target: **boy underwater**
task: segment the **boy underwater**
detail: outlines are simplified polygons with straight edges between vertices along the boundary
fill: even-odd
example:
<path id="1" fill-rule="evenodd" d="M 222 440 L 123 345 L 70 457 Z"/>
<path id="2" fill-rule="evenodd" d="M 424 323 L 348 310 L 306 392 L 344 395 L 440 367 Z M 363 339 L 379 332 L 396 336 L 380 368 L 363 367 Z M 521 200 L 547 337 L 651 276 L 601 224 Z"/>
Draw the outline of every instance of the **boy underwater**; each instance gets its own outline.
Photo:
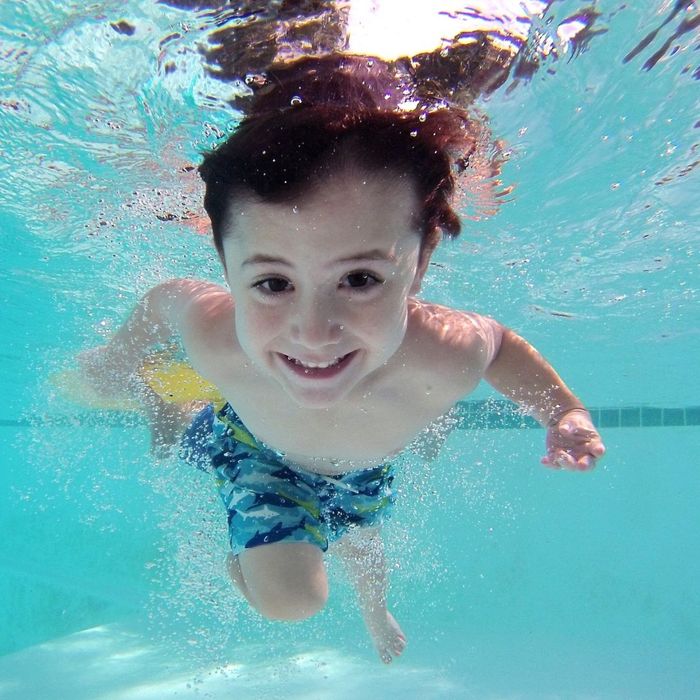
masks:
<path id="1" fill-rule="evenodd" d="M 441 104 L 412 106 L 405 101 L 405 86 L 392 86 L 356 61 L 303 63 L 282 71 L 255 98 L 249 114 L 225 142 L 205 156 L 199 170 L 206 185 L 205 204 L 228 287 L 192 279 L 169 280 L 148 291 L 107 345 L 82 353 L 80 368 L 101 396 L 139 397 L 161 429 L 175 414 L 144 382 L 138 370 L 156 347 L 178 336 L 193 368 L 220 391 L 226 402 L 204 406 L 184 434 L 181 454 L 196 465 L 214 472 L 227 513 L 231 551 L 227 560 L 230 578 L 253 608 L 269 619 L 300 620 L 322 610 L 329 594 L 323 555 L 331 542 L 347 566 L 369 634 L 385 664 L 404 651 L 406 637 L 386 606 L 386 573 L 380 528 L 393 503 L 391 459 L 484 379 L 547 428 L 545 466 L 588 471 L 606 451 L 587 411 L 543 357 L 521 337 L 491 318 L 422 301 L 416 296 L 440 236 L 457 236 L 461 224 L 454 209 L 458 180 L 476 162 L 481 126 L 463 111 Z"/>

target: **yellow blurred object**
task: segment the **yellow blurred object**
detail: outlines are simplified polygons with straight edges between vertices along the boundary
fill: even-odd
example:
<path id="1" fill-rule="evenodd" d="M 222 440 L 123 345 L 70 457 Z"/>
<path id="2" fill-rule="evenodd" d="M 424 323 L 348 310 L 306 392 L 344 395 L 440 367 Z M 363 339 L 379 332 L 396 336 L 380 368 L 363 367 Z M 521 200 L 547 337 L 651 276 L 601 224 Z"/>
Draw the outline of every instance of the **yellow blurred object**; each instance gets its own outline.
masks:
<path id="1" fill-rule="evenodd" d="M 166 403 L 186 403 L 194 401 L 201 401 L 219 404 L 224 401 L 217 388 L 202 377 L 186 362 L 173 360 L 166 353 L 151 355 L 143 364 L 139 373 L 144 382 L 148 386 Z M 133 411 L 139 409 L 139 402 L 129 399 L 116 399 L 100 396 L 89 384 L 78 370 L 64 370 L 50 376 L 49 381 L 65 399 L 83 407 L 102 410 Z"/>
<path id="2" fill-rule="evenodd" d="M 223 399 L 217 388 L 202 377 L 187 362 L 177 361 L 164 361 L 160 356 L 155 356 L 146 361 L 140 370 L 140 374 L 145 383 L 165 401 L 171 403 L 184 403 L 192 401 L 205 401 L 219 404 Z"/>

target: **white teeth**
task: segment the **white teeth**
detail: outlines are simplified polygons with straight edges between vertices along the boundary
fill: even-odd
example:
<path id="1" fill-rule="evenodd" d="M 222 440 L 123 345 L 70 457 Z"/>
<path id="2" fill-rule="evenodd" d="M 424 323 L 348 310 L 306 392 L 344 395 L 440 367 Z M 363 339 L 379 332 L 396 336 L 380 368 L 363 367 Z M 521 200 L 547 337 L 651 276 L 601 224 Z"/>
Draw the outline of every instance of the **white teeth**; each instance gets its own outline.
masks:
<path id="1" fill-rule="evenodd" d="M 303 362 L 295 358 L 288 356 L 287 357 L 288 360 L 298 365 L 308 369 L 327 368 L 335 365 L 339 363 L 342 358 L 335 358 L 333 361 L 321 363 Z"/>

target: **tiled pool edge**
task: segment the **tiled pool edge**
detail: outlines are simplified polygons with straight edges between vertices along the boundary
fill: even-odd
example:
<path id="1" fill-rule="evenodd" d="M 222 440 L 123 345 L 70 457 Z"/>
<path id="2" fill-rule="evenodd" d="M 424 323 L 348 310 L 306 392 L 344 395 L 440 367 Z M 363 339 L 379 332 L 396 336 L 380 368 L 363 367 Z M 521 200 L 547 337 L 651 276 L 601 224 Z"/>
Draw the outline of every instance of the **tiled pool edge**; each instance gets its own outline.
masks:
<path id="1" fill-rule="evenodd" d="M 594 424 L 599 428 L 668 427 L 700 426 L 700 406 L 676 407 L 630 406 L 626 407 L 589 407 Z M 456 407 L 456 413 L 460 418 L 459 428 L 465 429 L 514 428 L 539 428 L 539 424 L 532 418 L 521 413 L 513 403 L 506 401 L 485 400 L 459 402 Z"/>
<path id="2" fill-rule="evenodd" d="M 593 407 L 589 409 L 595 425 L 601 428 L 680 427 L 700 425 L 700 406 L 674 407 L 628 406 L 626 407 Z M 521 413 L 515 404 L 508 401 L 491 399 L 479 401 L 461 401 L 456 404 L 454 414 L 458 421 L 458 429 L 516 429 L 541 427 L 534 419 Z M 62 425 L 72 424 L 77 427 L 84 424 L 99 424 L 112 426 L 133 427 L 143 422 L 136 414 L 114 411 L 91 411 L 74 414 L 43 416 L 40 421 L 44 426 L 48 423 Z M 21 428 L 38 423 L 24 418 L 18 419 L 0 419 L 0 427 Z"/>

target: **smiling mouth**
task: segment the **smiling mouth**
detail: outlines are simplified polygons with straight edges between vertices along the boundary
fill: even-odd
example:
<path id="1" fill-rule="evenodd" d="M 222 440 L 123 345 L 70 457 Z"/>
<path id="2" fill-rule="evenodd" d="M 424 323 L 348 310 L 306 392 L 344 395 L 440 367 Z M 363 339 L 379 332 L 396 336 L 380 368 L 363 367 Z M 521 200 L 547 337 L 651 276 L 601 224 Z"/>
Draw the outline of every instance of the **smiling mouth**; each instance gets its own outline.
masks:
<path id="1" fill-rule="evenodd" d="M 323 362 L 315 362 L 303 361 L 293 357 L 280 353 L 279 355 L 290 369 L 299 376 L 311 378 L 327 378 L 335 376 L 342 371 L 356 353 L 358 351 L 353 351 L 345 355 Z"/>

